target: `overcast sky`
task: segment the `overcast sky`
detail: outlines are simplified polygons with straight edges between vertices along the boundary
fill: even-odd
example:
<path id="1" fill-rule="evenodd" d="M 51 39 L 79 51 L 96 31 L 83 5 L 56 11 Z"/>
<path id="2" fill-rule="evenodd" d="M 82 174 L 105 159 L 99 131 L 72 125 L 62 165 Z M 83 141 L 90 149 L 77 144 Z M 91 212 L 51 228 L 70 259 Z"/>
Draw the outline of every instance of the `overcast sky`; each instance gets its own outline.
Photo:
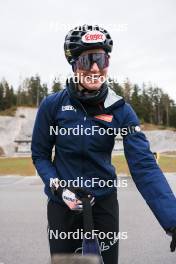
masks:
<path id="1" fill-rule="evenodd" d="M 56 0 L 17 0 L 13 1 L 7 0 L 0 0 L 0 78 L 5 77 L 16 89 L 21 80 L 37 73 L 41 76 L 42 82 L 47 82 L 50 86 L 53 77 L 61 74 L 65 76 L 72 71 L 64 56 L 63 49 L 64 38 L 69 29 L 75 26 L 85 24 L 98 24 L 103 26 L 109 30 L 114 42 L 114 46 L 111 58 L 110 75 L 115 77 L 121 84 L 127 76 L 134 83 L 142 84 L 142 82 L 151 83 L 160 87 L 176 101 L 176 0 L 135 0 L 109 1 L 91 0 L 87 1 L 79 0 L 60 1 Z"/>

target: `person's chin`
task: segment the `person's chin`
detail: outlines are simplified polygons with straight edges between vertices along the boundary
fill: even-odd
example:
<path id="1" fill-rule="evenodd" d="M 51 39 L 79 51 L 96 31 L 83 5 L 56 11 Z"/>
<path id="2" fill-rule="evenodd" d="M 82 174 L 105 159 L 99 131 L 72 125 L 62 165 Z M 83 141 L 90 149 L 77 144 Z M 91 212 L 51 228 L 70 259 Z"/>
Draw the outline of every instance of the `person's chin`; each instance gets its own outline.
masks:
<path id="1" fill-rule="evenodd" d="M 89 84 L 86 83 L 82 85 L 84 86 L 84 87 L 89 90 L 99 90 L 102 84 L 101 83 L 97 83 Z"/>

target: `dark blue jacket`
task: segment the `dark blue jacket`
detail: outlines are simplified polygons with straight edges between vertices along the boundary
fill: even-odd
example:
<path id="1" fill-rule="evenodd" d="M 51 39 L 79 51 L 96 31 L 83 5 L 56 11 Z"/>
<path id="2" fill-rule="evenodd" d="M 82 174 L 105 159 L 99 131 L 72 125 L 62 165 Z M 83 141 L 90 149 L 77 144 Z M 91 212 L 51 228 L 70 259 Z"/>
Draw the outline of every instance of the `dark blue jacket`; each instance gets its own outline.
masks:
<path id="1" fill-rule="evenodd" d="M 89 116 L 80 102 L 71 97 L 67 88 L 62 91 L 50 95 L 42 101 L 38 111 L 34 127 L 32 139 L 32 156 L 33 162 L 37 170 L 45 185 L 45 192 L 50 198 L 59 202 L 52 194 L 49 186 L 50 182 L 50 178 L 57 178 L 67 180 L 72 179 L 82 178 L 83 182 L 88 179 L 97 178 L 106 181 L 109 179 L 116 180 L 116 175 L 115 170 L 111 162 L 111 155 L 114 144 L 115 135 L 110 135 L 106 134 L 102 135 L 96 134 L 87 136 L 84 132 L 80 135 L 64 134 L 65 129 L 80 127 L 89 129 L 93 126 L 97 126 L 104 129 L 113 128 L 131 128 L 139 126 L 139 121 L 135 113 L 129 104 L 125 103 L 121 96 L 117 96 L 110 88 L 107 97 L 104 103 L 105 111 L 105 116 Z M 142 131 L 134 131 L 123 137 L 124 149 L 125 154 L 132 177 L 138 189 L 158 220 L 162 227 L 165 229 L 176 226 L 176 199 L 162 172 L 158 166 L 154 157 L 150 150 L 148 141 Z M 110 194 L 115 190 L 115 187 L 102 187 L 96 185 L 88 190 L 98 199 Z M 61 132 L 56 135 L 50 131 L 51 127 L 59 128 Z M 55 146 L 55 156 L 53 162 L 51 157 L 53 146 Z"/>

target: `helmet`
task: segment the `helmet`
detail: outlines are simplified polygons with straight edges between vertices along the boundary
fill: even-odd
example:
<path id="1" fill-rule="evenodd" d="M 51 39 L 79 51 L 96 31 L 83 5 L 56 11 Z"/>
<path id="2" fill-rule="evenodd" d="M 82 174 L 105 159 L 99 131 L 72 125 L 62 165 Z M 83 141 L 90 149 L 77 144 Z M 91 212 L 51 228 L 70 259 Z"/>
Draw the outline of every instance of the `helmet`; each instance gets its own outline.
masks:
<path id="1" fill-rule="evenodd" d="M 84 26 L 79 26 L 69 31 L 65 38 L 64 49 L 66 58 L 69 63 L 72 64 L 79 55 L 84 51 L 92 49 L 101 48 L 105 50 L 108 53 L 112 51 L 113 44 L 113 40 L 111 38 L 110 34 L 104 29 L 103 28 L 96 25 L 95 26 L 89 25 L 82 25 Z"/>

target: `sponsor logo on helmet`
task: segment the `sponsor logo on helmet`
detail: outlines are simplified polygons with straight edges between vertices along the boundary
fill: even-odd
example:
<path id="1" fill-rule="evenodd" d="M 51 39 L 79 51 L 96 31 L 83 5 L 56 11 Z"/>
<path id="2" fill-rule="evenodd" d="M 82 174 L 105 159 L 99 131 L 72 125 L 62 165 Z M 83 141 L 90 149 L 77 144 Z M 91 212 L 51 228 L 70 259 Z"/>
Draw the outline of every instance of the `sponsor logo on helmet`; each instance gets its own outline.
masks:
<path id="1" fill-rule="evenodd" d="M 103 32 L 97 31 L 89 31 L 84 35 L 82 37 L 82 41 L 85 43 L 92 43 L 103 42 L 106 38 L 105 34 L 101 33 Z"/>

